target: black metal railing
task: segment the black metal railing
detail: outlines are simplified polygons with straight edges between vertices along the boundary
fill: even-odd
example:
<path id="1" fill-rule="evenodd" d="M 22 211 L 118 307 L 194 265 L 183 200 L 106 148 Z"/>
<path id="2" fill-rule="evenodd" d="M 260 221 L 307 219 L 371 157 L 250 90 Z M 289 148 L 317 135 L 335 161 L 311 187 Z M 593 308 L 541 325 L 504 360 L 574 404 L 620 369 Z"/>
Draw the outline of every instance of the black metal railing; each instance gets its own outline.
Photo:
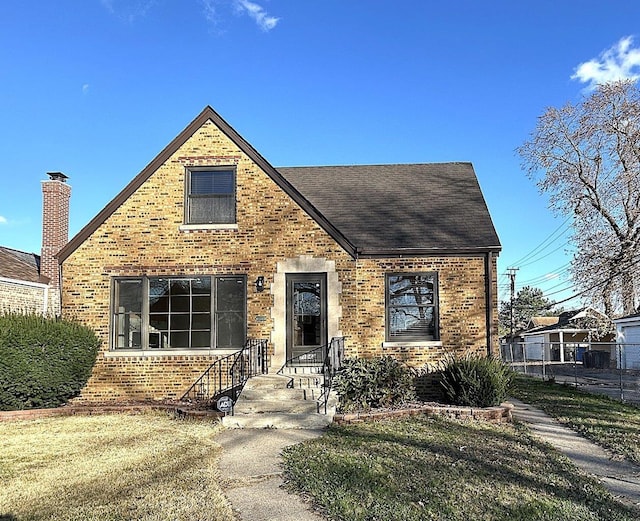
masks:
<path id="1" fill-rule="evenodd" d="M 331 390 L 333 377 L 340 368 L 344 357 L 344 337 L 333 337 L 326 351 L 326 355 L 323 362 L 322 370 L 323 378 L 322 391 L 317 401 L 318 413 L 322 407 L 327 415 L 327 405 Z"/>
<path id="2" fill-rule="evenodd" d="M 192 385 L 182 397 L 181 400 L 190 400 L 200 402 L 212 401 L 223 395 L 228 395 L 235 401 L 249 378 L 259 374 L 264 374 L 268 373 L 267 356 L 267 339 L 248 339 L 244 347 L 234 353 L 214 361 L 211 365 Z"/>
<path id="3" fill-rule="evenodd" d="M 329 344 L 320 346 L 309 351 L 289 358 L 282 367 L 278 370 L 278 374 L 285 374 L 286 368 L 294 368 L 311 367 L 318 367 L 318 377 L 322 376 L 322 389 L 317 401 L 317 413 L 323 408 L 325 415 L 327 412 L 327 404 L 330 394 L 333 376 L 340 367 L 344 358 L 344 337 L 333 337 Z M 293 387 L 293 378 L 288 386 Z"/>
<path id="4" fill-rule="evenodd" d="M 327 345 L 323 345 L 309 351 L 292 357 L 287 359 L 283 367 L 294 367 L 317 366 L 323 364 L 328 346 Z"/>

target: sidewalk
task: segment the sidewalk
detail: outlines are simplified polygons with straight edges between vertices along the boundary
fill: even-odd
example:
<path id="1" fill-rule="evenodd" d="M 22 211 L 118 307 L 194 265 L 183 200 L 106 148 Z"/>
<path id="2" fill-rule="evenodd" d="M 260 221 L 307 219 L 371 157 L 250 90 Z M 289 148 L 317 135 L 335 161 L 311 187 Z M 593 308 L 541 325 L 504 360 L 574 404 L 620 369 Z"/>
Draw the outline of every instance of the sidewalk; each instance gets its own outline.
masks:
<path id="1" fill-rule="evenodd" d="M 600 447 L 580 436 L 568 428 L 563 426 L 540 410 L 517 400 L 511 399 L 515 407 L 512 413 L 514 418 L 525 423 L 535 435 L 553 446 L 570 459 L 578 467 L 585 472 L 594 476 L 618 499 L 627 504 L 640 505 L 640 467 L 624 461 L 618 461 L 612 460 L 608 453 Z"/>
<path id="2" fill-rule="evenodd" d="M 281 486 L 283 484 L 281 463 L 281 452 L 284 447 L 318 437 L 323 434 L 324 430 L 294 429 L 229 429 L 216 436 L 216 440 L 223 448 L 219 466 L 223 491 L 242 521 L 324 521 L 323 517 L 311 511 L 308 505 L 296 495 L 287 493 Z"/>

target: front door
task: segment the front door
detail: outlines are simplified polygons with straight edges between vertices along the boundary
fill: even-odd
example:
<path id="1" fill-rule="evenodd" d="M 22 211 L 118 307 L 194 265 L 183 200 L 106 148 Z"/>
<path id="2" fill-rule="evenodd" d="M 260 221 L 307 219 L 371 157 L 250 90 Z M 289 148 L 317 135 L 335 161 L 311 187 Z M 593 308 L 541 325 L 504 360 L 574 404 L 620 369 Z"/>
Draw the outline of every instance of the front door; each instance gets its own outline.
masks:
<path id="1" fill-rule="evenodd" d="M 314 349 L 327 344 L 326 295 L 326 274 L 295 273 L 286 275 L 287 307 L 287 360 L 304 354 Z"/>

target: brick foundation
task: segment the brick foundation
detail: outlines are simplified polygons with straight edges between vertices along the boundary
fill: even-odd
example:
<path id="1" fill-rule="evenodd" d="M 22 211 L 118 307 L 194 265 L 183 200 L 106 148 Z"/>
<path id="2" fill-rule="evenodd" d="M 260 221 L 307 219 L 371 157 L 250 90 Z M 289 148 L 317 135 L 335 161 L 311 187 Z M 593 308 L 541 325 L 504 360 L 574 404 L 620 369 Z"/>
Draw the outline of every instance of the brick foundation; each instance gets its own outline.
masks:
<path id="1" fill-rule="evenodd" d="M 419 415 L 436 416 L 443 416 L 454 419 L 461 420 L 474 420 L 485 421 L 493 423 L 504 423 L 512 421 L 512 416 L 513 404 L 506 403 L 499 406 L 484 408 L 477 408 L 437 405 L 432 404 L 416 407 L 384 411 L 375 411 L 364 413 L 354 413 L 336 414 L 333 421 L 337 424 L 346 424 L 406 417 Z"/>
<path id="2" fill-rule="evenodd" d="M 219 357 L 213 356 L 135 356 L 105 357 L 102 353 L 97 360 L 90 383 L 82 391 L 80 396 L 73 401 L 79 403 L 160 400 L 158 399 L 179 400 L 195 381 Z"/>

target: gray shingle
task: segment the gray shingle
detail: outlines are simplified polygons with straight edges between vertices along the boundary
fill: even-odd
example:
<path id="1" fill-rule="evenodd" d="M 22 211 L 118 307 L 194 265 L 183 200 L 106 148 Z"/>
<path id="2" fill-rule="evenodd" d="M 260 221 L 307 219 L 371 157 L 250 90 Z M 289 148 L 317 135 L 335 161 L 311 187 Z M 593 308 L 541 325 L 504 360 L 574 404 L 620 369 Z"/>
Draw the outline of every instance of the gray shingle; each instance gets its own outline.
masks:
<path id="1" fill-rule="evenodd" d="M 364 254 L 376 254 L 407 249 L 450 251 L 500 250 L 500 243 L 471 163 L 433 163 L 417 164 L 296 167 L 276 168 L 296 189 Z"/>

